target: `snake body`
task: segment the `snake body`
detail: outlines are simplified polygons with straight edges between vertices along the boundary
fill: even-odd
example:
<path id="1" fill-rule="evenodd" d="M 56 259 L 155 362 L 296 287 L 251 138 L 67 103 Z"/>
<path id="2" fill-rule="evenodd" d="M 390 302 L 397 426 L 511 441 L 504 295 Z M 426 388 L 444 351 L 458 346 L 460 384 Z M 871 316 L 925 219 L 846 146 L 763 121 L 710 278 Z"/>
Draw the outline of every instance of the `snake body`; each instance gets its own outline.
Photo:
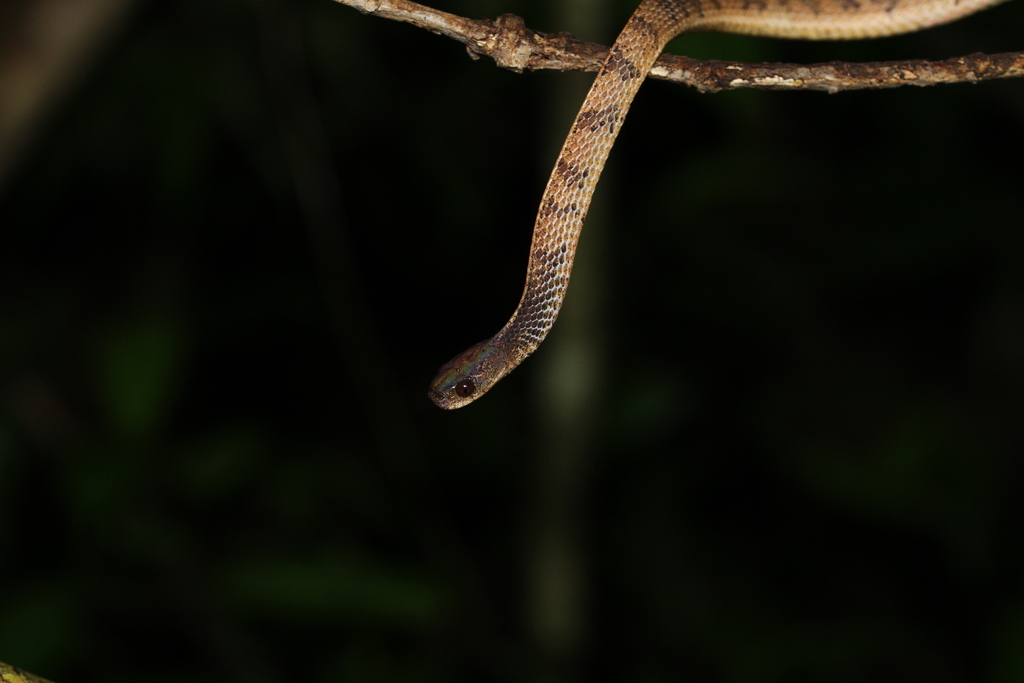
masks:
<path id="1" fill-rule="evenodd" d="M 471 347 L 441 367 L 430 388 L 429 396 L 440 408 L 455 409 L 476 400 L 538 348 L 553 325 L 564 298 L 581 229 L 599 177 L 631 103 L 645 77 L 668 42 L 684 32 L 715 31 L 799 39 L 860 39 L 910 32 L 946 23 L 996 4 L 1003 0 L 643 0 L 614 42 L 566 138 L 543 195 L 534 228 L 525 287 L 520 303 L 509 321 L 495 336 Z"/>

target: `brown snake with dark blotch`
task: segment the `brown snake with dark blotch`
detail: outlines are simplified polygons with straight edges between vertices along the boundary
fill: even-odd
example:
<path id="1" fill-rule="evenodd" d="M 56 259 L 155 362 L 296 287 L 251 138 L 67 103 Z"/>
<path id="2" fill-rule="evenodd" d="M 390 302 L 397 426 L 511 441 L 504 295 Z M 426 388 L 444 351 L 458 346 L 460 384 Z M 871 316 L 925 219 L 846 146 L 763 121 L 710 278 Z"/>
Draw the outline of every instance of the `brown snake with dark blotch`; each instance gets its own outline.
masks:
<path id="1" fill-rule="evenodd" d="M 525 287 L 520 303 L 507 324 L 491 338 L 471 347 L 441 367 L 428 393 L 438 407 L 455 409 L 476 400 L 538 348 L 553 325 L 564 298 L 580 233 L 595 187 L 629 107 L 645 77 L 668 42 L 684 32 L 715 31 L 798 39 L 860 39 L 910 32 L 946 23 L 999 3 L 1004 0 L 643 0 L 612 46 L 566 138 L 543 195 L 534 228 Z"/>

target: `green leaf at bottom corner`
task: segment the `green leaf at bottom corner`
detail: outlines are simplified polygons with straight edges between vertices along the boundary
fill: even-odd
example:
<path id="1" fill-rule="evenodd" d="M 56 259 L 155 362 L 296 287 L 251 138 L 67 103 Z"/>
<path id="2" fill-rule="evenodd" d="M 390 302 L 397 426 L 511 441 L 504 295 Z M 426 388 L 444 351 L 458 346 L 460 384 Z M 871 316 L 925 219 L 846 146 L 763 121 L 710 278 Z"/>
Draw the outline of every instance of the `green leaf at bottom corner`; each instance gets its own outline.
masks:
<path id="1" fill-rule="evenodd" d="M 30 674 L 0 661 L 0 683 L 51 683 L 50 681 Z"/>

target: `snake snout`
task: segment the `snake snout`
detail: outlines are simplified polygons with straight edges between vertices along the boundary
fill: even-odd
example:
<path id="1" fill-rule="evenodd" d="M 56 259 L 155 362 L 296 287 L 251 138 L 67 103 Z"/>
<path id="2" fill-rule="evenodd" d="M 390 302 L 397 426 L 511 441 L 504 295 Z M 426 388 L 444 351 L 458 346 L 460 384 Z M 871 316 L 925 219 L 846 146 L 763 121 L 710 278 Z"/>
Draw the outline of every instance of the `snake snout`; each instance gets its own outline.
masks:
<path id="1" fill-rule="evenodd" d="M 507 373 L 510 367 L 507 357 L 493 342 L 493 338 L 473 346 L 461 353 L 439 369 L 438 373 L 431 384 L 428 395 L 435 404 L 444 409 L 454 409 L 464 406 L 478 398 Z"/>

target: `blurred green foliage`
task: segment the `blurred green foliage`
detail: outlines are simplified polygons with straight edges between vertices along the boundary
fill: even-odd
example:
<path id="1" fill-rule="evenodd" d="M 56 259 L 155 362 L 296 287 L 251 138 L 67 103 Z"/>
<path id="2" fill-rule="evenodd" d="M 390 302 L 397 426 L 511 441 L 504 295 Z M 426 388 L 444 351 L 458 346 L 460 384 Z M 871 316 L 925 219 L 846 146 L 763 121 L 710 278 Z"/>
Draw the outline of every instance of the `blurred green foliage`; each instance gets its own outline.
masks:
<path id="1" fill-rule="evenodd" d="M 549 165 L 544 98 L 566 75 L 506 73 L 436 36 L 320 0 L 155 0 L 141 4 L 130 25 L 59 111 L 0 195 L 0 659 L 57 681 L 535 681 L 547 668 L 522 615 L 540 433 L 533 387 L 539 364 L 529 362 L 480 403 L 449 415 L 428 404 L 425 388 L 439 363 L 500 327 L 519 295 L 533 213 Z M 583 505 L 587 632 L 570 668 L 576 678 L 657 682 L 1024 681 L 1024 543 L 1021 538 L 1024 383 L 1023 83 L 1009 82 L 930 89 L 823 95 L 739 92 L 705 97 L 665 83 L 644 86 L 600 191 L 609 197 L 605 376 Z M 701 56 L 787 61 L 929 57 L 1020 49 L 1024 4 L 1016 2 L 947 28 L 865 44 L 804 44 L 707 36 L 680 39 L 672 49 Z M 545 2 L 451 2 L 440 8 L 470 17 L 521 14 L 534 29 L 557 31 Z M 621 1 L 611 14 L 624 20 L 632 3 Z"/>

